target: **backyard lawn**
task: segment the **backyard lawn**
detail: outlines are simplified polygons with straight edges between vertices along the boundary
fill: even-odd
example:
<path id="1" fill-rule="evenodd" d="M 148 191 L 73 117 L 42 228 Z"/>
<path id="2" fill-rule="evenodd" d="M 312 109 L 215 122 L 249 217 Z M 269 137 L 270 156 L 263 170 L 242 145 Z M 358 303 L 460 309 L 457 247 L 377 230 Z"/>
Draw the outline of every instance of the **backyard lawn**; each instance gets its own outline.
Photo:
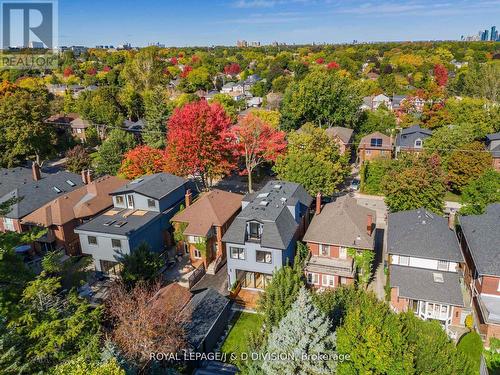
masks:
<path id="1" fill-rule="evenodd" d="M 248 346 L 249 336 L 251 332 L 258 332 L 262 326 L 262 316 L 258 314 L 242 312 L 236 314 L 234 318 L 235 322 L 228 335 L 221 349 L 222 352 L 227 353 L 229 358 L 230 353 L 235 353 L 239 359 L 239 353 L 248 352 Z"/>

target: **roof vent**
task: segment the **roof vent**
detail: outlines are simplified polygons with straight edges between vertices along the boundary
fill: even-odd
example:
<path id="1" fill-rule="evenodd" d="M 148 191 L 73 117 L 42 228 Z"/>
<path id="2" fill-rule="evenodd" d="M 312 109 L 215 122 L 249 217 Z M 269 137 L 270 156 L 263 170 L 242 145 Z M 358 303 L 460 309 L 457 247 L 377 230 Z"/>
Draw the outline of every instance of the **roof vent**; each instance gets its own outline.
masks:
<path id="1" fill-rule="evenodd" d="M 433 273 L 433 276 L 434 282 L 439 283 L 444 283 L 444 281 L 443 274 L 441 273 Z"/>
<path id="2" fill-rule="evenodd" d="M 274 189 L 278 189 L 277 190 L 281 189 L 282 185 L 278 184 L 276 184 L 275 186 L 274 184 Z"/>
<path id="3" fill-rule="evenodd" d="M 261 193 L 257 195 L 257 198 L 265 198 L 269 196 L 269 193 Z"/>
<path id="4" fill-rule="evenodd" d="M 143 180 L 144 179 L 140 178 L 135 180 L 131 182 L 129 183 L 131 184 L 136 184 L 142 182 Z"/>

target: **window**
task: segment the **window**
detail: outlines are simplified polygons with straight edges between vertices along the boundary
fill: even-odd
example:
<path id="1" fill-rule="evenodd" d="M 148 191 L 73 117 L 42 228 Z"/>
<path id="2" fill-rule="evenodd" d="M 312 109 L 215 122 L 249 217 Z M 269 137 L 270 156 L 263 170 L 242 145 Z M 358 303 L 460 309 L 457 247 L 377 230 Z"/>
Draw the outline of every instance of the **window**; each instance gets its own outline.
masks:
<path id="1" fill-rule="evenodd" d="M 307 276 L 307 280 L 308 284 L 312 284 L 319 285 L 319 275 L 315 273 L 308 273 Z"/>
<path id="2" fill-rule="evenodd" d="M 447 261 L 438 260 L 437 269 L 440 270 L 444 271 L 448 271 L 449 266 L 449 262 Z"/>
<path id="3" fill-rule="evenodd" d="M 266 263 L 271 264 L 272 262 L 272 253 L 267 251 L 263 251 L 257 250 L 256 253 L 256 261 L 260 263 Z"/>
<path id="4" fill-rule="evenodd" d="M 201 243 L 203 242 L 203 238 L 198 236 L 188 236 L 188 242 L 191 243 Z"/>
<path id="5" fill-rule="evenodd" d="M 414 144 L 415 146 L 415 148 L 422 148 L 422 141 L 421 139 L 417 139 Z"/>
<path id="6" fill-rule="evenodd" d="M 124 203 L 124 197 L 122 196 L 116 196 L 115 199 L 116 199 L 116 203 L 120 205 L 123 205 Z"/>
<path id="7" fill-rule="evenodd" d="M 497 286 L 497 291 L 500 292 L 500 279 Z"/>
<path id="8" fill-rule="evenodd" d="M 230 256 L 232 259 L 236 259 L 245 260 L 245 252 L 244 248 L 242 248 L 230 247 Z"/>
<path id="9" fill-rule="evenodd" d="M 347 248 L 343 247 L 340 247 L 339 250 L 339 258 L 342 259 L 347 259 Z"/>
<path id="10" fill-rule="evenodd" d="M 128 208 L 134 208 L 134 199 L 133 195 L 129 195 L 127 196 Z"/>
<path id="11" fill-rule="evenodd" d="M 156 207 L 155 200 L 153 199 L 148 199 L 147 201 L 149 209 L 150 208 L 154 208 Z"/>
<path id="12" fill-rule="evenodd" d="M 81 134 L 82 133 L 82 129 L 78 128 L 76 130 L 77 134 Z"/>
<path id="13" fill-rule="evenodd" d="M 382 147 L 382 139 L 380 138 L 371 138 L 370 142 L 370 146 L 373 147 Z"/>
<path id="14" fill-rule="evenodd" d="M 334 287 L 334 276 L 332 275 L 323 275 L 322 278 L 322 285 L 328 287 Z"/>
<path id="15" fill-rule="evenodd" d="M 4 229 L 7 231 L 15 231 L 14 220 L 11 218 L 5 218 L 5 217 L 3 218 L 4 224 Z"/>
<path id="16" fill-rule="evenodd" d="M 199 259 L 202 258 L 201 251 L 199 249 L 195 248 L 193 251 L 193 255 L 195 259 Z"/>
<path id="17" fill-rule="evenodd" d="M 319 246 L 320 255 L 323 256 L 329 256 L 330 254 L 330 247 L 329 245 L 321 244 Z"/>
<path id="18" fill-rule="evenodd" d="M 97 242 L 97 238 L 94 236 L 88 236 L 88 244 L 93 245 L 97 246 L 95 245 L 99 244 Z"/>
<path id="19" fill-rule="evenodd" d="M 399 265 L 409 266 L 409 257 L 405 256 L 400 256 L 399 259 Z"/>
<path id="20" fill-rule="evenodd" d="M 249 225 L 249 236 L 250 238 L 259 239 L 260 237 L 260 224 L 255 222 L 250 222 Z"/>
<path id="21" fill-rule="evenodd" d="M 112 243 L 112 247 L 115 248 L 116 248 L 120 249 L 121 247 L 121 241 L 118 239 L 112 239 L 111 241 Z"/>

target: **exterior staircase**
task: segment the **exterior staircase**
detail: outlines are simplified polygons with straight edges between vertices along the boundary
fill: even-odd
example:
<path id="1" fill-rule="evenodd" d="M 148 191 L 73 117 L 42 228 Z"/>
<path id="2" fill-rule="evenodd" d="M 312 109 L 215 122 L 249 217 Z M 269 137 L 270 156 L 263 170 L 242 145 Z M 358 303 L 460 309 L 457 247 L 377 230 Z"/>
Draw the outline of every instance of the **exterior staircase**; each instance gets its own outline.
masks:
<path id="1" fill-rule="evenodd" d="M 210 275 L 215 275 L 217 272 L 225 262 L 223 262 L 223 258 L 224 257 L 220 256 L 213 261 L 209 264 L 206 270 L 206 273 Z"/>

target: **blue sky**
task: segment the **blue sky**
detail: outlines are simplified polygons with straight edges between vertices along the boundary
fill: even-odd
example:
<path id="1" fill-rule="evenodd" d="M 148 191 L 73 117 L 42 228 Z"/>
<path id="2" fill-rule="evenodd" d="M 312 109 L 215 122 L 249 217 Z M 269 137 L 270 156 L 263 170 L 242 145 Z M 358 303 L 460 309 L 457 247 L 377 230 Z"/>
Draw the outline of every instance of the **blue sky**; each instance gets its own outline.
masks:
<path id="1" fill-rule="evenodd" d="M 413 0 L 391 1 L 282 0 L 122 0 L 59 0 L 59 45 L 86 45 L 109 44 L 116 45 L 128 42 L 135 46 L 143 46 L 157 41 L 168 46 L 204 45 L 234 45 L 238 39 L 268 43 L 275 41 L 290 43 L 308 43 L 366 41 L 459 39 L 462 34 L 471 35 L 492 25 L 500 26 L 500 0 Z"/>

